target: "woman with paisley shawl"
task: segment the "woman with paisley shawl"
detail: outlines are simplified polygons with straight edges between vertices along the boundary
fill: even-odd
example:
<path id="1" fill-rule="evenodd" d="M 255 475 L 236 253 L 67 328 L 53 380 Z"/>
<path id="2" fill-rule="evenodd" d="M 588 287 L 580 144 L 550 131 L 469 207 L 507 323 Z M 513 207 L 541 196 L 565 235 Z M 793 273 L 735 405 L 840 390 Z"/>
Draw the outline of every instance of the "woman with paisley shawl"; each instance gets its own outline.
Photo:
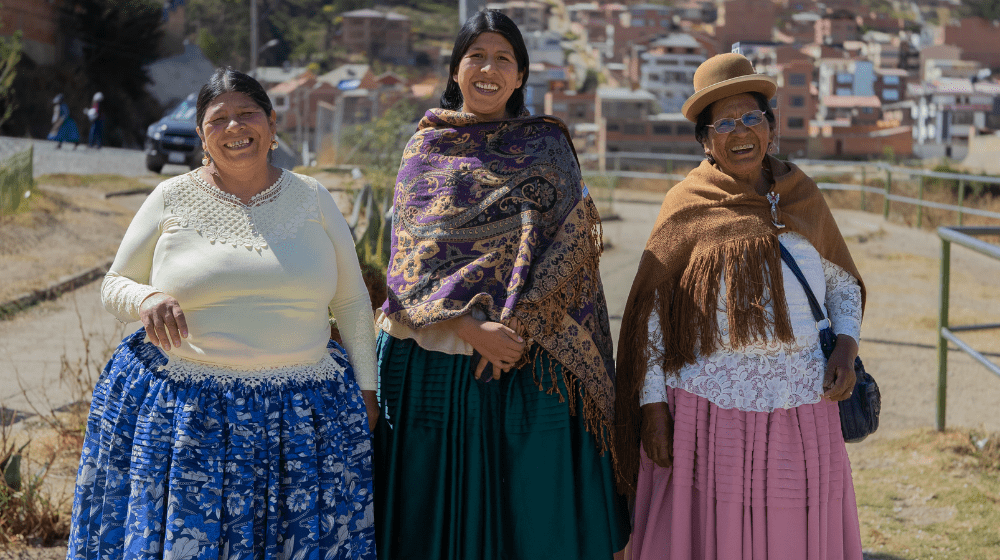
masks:
<path id="1" fill-rule="evenodd" d="M 406 147 L 396 183 L 387 299 L 377 320 L 380 387 L 386 420 L 376 437 L 376 532 L 380 558 L 479 560 L 545 558 L 549 560 L 608 560 L 627 545 L 628 523 L 624 499 L 616 493 L 610 449 L 614 367 L 608 314 L 598 269 L 601 248 L 600 217 L 584 186 L 573 146 L 563 122 L 551 117 L 531 117 L 524 108 L 524 89 L 528 76 L 527 50 L 515 23 L 497 11 L 480 11 L 465 23 L 456 41 L 441 109 L 429 110 Z"/>
<path id="2" fill-rule="evenodd" d="M 768 155 L 775 137 L 776 119 L 769 104 L 777 89 L 772 77 L 756 74 L 749 59 L 731 52 L 708 59 L 695 71 L 694 90 L 682 109 L 703 146 L 707 159 L 668 191 L 642 257 L 623 315 L 617 358 L 615 455 L 621 490 L 636 497 L 630 558 L 638 560 L 749 560 L 753 559 L 862 560 L 860 530 L 850 466 L 841 429 L 838 404 L 852 392 L 865 289 L 847 246 L 816 183 L 795 166 Z M 806 292 L 781 255 L 784 250 L 793 257 L 838 336 L 835 351 L 825 359 Z"/>

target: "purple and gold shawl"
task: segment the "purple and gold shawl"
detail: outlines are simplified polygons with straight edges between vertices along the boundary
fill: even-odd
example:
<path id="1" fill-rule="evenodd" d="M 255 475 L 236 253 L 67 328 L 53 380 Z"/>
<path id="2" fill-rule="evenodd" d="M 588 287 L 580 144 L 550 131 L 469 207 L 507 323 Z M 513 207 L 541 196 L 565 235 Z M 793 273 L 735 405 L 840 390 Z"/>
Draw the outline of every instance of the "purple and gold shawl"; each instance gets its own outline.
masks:
<path id="1" fill-rule="evenodd" d="M 440 109 L 429 110 L 405 149 L 395 188 L 391 256 L 387 280 L 389 296 L 382 310 L 394 320 L 414 329 L 463 315 L 478 306 L 491 321 L 505 323 L 516 316 L 528 347 L 518 366 L 530 363 L 540 347 L 561 363 L 571 409 L 575 414 L 577 387 L 582 384 L 584 416 L 601 449 L 608 449 L 613 408 L 613 353 L 608 313 L 599 273 L 599 259 L 602 248 L 599 213 L 584 186 L 576 155 L 566 128 L 557 118 L 528 116 L 497 122 L 479 122 L 473 115 Z M 548 390 L 560 394 L 553 369 Z M 537 371 L 534 377 L 541 390 L 548 382 Z"/>

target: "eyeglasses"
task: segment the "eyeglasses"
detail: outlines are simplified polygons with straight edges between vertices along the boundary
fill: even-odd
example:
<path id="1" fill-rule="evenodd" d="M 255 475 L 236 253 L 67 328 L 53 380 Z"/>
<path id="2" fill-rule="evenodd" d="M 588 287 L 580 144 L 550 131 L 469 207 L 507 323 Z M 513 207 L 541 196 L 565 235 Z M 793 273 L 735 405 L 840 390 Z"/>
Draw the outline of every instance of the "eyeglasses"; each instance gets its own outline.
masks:
<path id="1" fill-rule="evenodd" d="M 742 115 L 739 120 L 748 128 L 761 124 L 764 119 L 764 113 L 760 110 L 753 110 Z M 725 118 L 717 121 L 712 125 L 708 125 L 716 130 L 717 133 L 724 134 L 734 131 L 736 127 L 736 120 L 729 118 Z"/>

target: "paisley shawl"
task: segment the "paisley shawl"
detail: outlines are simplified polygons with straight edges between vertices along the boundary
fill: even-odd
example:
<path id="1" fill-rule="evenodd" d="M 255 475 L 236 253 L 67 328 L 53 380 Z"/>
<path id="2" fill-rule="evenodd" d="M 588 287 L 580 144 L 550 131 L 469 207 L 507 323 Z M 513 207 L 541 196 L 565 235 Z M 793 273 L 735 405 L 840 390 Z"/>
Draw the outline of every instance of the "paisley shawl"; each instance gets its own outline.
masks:
<path id="1" fill-rule="evenodd" d="M 575 414 L 578 388 L 583 388 L 582 412 L 602 451 L 610 447 L 614 394 L 614 360 L 608 313 L 599 273 L 602 246 L 599 214 L 583 183 L 576 154 L 566 128 L 557 118 L 526 116 L 498 122 L 480 122 L 473 115 L 440 109 L 428 110 L 405 149 L 395 188 L 391 255 L 387 281 L 389 296 L 382 310 L 395 321 L 414 329 L 454 318 L 479 308 L 490 320 L 506 324 L 515 316 L 520 324 L 519 334 L 526 339 L 526 350 L 518 366 L 533 362 L 533 356 L 542 348 L 562 364 L 571 411 Z M 535 371 L 538 388 L 561 394 L 556 382 Z"/>

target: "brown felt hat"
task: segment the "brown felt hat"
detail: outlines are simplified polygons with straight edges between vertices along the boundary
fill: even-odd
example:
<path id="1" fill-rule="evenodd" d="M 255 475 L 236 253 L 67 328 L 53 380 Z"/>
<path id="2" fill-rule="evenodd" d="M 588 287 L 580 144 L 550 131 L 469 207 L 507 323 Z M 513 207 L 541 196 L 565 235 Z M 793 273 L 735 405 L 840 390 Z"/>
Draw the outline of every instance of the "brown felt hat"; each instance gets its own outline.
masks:
<path id="1" fill-rule="evenodd" d="M 694 74 L 693 81 L 695 92 L 686 101 L 681 110 L 684 116 L 691 122 L 697 122 L 698 115 L 713 102 L 741 93 L 758 92 L 762 94 L 769 100 L 774 96 L 777 86 L 773 77 L 755 73 L 751 62 L 741 54 L 726 53 L 711 57 L 700 65 Z"/>

